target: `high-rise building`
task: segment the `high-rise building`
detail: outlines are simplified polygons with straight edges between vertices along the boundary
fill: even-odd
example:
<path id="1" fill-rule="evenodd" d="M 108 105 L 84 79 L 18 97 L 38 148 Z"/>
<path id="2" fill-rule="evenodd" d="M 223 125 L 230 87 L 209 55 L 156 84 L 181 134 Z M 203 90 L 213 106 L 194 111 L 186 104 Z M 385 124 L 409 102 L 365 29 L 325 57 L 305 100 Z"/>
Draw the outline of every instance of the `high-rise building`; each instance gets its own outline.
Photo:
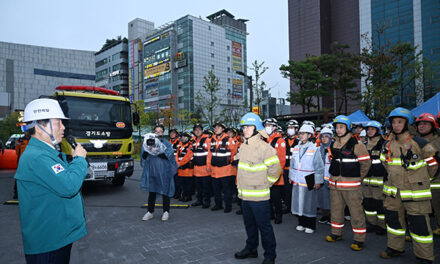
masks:
<path id="1" fill-rule="evenodd" d="M 72 50 L 20 44 L 4 42 L 0 42 L 0 119 L 12 112 L 24 109 L 27 103 L 34 99 L 38 98 L 42 95 L 50 95 L 54 93 L 56 87 L 60 85 L 80 85 L 93 86 L 95 81 L 95 64 L 94 51 Z"/>
<path id="2" fill-rule="evenodd" d="M 246 84 L 239 72 L 246 74 L 246 67 L 247 63 L 246 56 L 247 49 L 246 36 L 246 20 L 236 18 L 224 9 L 207 17 L 209 21 L 188 15 L 157 28 L 145 37 L 142 43 L 134 41 L 129 41 L 129 58 L 134 58 L 129 64 L 131 72 L 130 83 L 134 99 L 138 98 L 144 100 L 146 107 L 145 111 L 158 111 L 162 109 L 167 109 L 174 105 L 176 111 L 185 110 L 193 113 L 198 111 L 199 103 L 195 98 L 199 95 L 203 97 L 208 96 L 203 92 L 204 78 L 211 70 L 219 80 L 220 90 L 216 95 L 220 100 L 220 106 L 217 112 L 242 109 L 247 96 Z M 144 60 L 135 67 L 141 53 Z"/>
<path id="3" fill-rule="evenodd" d="M 427 59 L 432 62 L 440 63 L 440 2 L 432 0 L 392 0 L 382 1 L 360 0 L 360 34 L 367 34 L 375 47 L 382 45 L 389 45 L 390 47 L 401 42 L 407 42 L 417 47 L 416 53 L 423 49 L 422 57 L 420 60 Z M 423 82 L 424 93 L 416 93 L 415 89 L 415 85 L 408 85 L 399 90 L 399 93 L 393 99 L 393 104 L 411 108 L 416 107 L 416 101 L 422 102 L 428 99 L 437 93 L 440 85 L 440 79 L 439 68 L 425 69 L 425 74 Z M 365 46 L 366 42 L 361 42 L 361 47 Z"/>
<path id="4" fill-rule="evenodd" d="M 99 51 L 95 53 L 96 81 L 96 86 L 103 87 L 120 92 L 120 95 L 128 97 L 129 96 L 128 83 L 128 41 L 125 37 L 124 39 L 113 40 L 113 42 L 105 46 Z"/>
<path id="5" fill-rule="evenodd" d="M 335 42 L 349 45 L 348 52 L 359 53 L 359 6 L 358 1 L 354 1 L 334 0 L 330 1 L 326 0 L 312 0 L 308 1 L 294 0 L 288 0 L 288 7 L 289 31 L 289 59 L 295 61 L 306 59 L 306 55 L 313 55 L 318 56 L 330 52 L 331 44 Z M 333 95 L 322 98 L 322 107 L 329 109 L 337 109 L 343 102 L 338 93 L 333 94 L 333 90 L 329 92 Z M 352 112 L 357 109 L 359 103 L 356 99 L 347 103 L 347 112 Z M 301 106 L 291 104 L 291 110 L 293 114 L 302 112 Z M 295 85 L 291 80 L 290 88 L 291 92 L 296 92 L 298 88 Z M 354 88 L 360 90 L 360 81 L 358 81 L 358 87 Z"/>

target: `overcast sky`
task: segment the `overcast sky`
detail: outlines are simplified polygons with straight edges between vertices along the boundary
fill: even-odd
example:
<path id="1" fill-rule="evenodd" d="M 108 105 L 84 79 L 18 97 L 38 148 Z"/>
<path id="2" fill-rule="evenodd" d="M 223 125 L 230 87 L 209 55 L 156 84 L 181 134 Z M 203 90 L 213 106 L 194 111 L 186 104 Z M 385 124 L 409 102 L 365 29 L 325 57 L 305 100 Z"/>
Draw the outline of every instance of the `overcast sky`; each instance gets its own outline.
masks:
<path id="1" fill-rule="evenodd" d="M 203 18 L 222 9 L 226 9 L 237 18 L 248 19 L 247 30 L 249 34 L 247 39 L 248 51 L 247 58 L 249 67 L 254 60 L 264 61 L 269 70 L 262 76 L 268 87 L 273 87 L 271 91 L 273 97 L 285 97 L 289 89 L 289 82 L 280 75 L 279 66 L 288 62 L 288 29 L 287 0 L 268 1 L 236 0 L 161 0 L 157 1 L 145 0 L 105 0 L 0 0 L 0 41 L 61 48 L 98 51 L 108 38 L 113 38 L 119 35 L 127 37 L 127 23 L 137 17 L 154 22 L 156 27 L 189 14 L 194 16 Z"/>

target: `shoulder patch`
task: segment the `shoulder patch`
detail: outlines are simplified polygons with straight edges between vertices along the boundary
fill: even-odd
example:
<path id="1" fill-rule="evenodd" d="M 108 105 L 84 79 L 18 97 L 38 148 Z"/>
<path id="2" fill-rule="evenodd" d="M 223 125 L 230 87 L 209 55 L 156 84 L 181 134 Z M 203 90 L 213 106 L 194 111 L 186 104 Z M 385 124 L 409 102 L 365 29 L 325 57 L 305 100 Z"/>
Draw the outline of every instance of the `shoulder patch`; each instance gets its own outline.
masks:
<path id="1" fill-rule="evenodd" d="M 62 165 L 58 163 L 59 164 L 56 164 L 51 167 L 52 169 L 55 173 L 56 174 L 60 173 L 60 172 L 64 171 L 64 169 Z"/>

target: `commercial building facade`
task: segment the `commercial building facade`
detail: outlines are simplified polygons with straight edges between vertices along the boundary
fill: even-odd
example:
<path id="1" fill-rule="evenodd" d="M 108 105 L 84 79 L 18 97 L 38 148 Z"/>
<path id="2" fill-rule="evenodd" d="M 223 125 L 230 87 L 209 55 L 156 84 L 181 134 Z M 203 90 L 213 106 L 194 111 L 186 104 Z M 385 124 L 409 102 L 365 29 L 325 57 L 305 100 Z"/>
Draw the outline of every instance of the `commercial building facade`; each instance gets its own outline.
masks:
<path id="1" fill-rule="evenodd" d="M 102 87 L 118 91 L 120 95 L 128 97 L 129 96 L 128 83 L 129 83 L 128 76 L 128 42 L 127 38 L 122 40 L 117 40 L 114 44 L 110 45 L 95 53 L 95 65 L 96 73 L 95 86 Z"/>
<path id="2" fill-rule="evenodd" d="M 130 86 L 134 99 L 138 98 L 144 100 L 147 111 L 156 111 L 173 108 L 176 112 L 186 110 L 192 113 L 199 112 L 201 107 L 200 103 L 196 98 L 200 97 L 204 98 L 208 96 L 203 90 L 204 78 L 211 70 L 219 80 L 220 89 L 216 95 L 219 99 L 218 114 L 223 111 L 242 110 L 247 97 L 247 85 L 237 72 L 246 72 L 247 61 L 246 56 L 247 45 L 246 40 L 246 20 L 233 18 L 235 17 L 224 9 L 207 17 L 209 21 L 189 15 L 183 17 L 158 28 L 145 37 L 142 43 L 137 40 L 129 40 L 129 65 L 131 73 Z M 140 53 L 143 61 L 140 63 Z"/>
<path id="3" fill-rule="evenodd" d="M 28 102 L 42 95 L 48 95 L 52 94 L 57 86 L 62 85 L 84 85 L 93 86 L 95 82 L 95 66 L 94 51 L 73 50 L 27 45 L 4 42 L 0 42 L 0 118 L 3 118 L 11 112 L 23 110 Z"/>

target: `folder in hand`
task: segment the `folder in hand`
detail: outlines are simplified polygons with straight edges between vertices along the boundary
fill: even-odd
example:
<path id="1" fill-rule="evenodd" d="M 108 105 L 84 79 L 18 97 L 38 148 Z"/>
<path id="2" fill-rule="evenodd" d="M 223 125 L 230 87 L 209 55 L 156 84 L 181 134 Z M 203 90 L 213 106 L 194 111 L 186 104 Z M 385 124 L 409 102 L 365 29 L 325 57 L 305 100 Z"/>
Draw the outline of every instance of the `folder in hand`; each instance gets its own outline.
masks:
<path id="1" fill-rule="evenodd" d="M 314 189 L 315 181 L 314 174 L 310 174 L 306 176 L 305 177 L 305 178 L 307 185 L 309 191 Z"/>

